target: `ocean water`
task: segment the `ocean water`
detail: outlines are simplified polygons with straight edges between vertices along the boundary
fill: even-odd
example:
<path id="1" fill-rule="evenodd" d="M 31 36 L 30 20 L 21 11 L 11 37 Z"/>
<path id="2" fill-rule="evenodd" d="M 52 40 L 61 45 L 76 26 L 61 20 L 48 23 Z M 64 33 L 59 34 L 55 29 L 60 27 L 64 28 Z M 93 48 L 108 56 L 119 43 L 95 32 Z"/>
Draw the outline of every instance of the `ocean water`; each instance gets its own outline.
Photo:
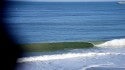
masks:
<path id="1" fill-rule="evenodd" d="M 15 38 L 18 39 L 19 43 L 25 43 L 44 42 L 49 42 L 76 41 L 88 41 L 109 40 L 119 38 L 124 38 L 125 36 L 125 13 L 125 5 L 123 4 L 119 4 L 115 2 L 102 2 L 104 3 L 96 2 L 93 3 L 91 2 L 66 3 L 61 3 L 55 2 L 49 3 L 51 2 L 46 3 L 40 2 L 13 2 L 8 4 L 9 7 L 8 8 L 6 11 L 7 16 L 5 20 L 8 24 L 10 26 L 10 30 L 12 31 Z"/>
<path id="2" fill-rule="evenodd" d="M 105 41 L 104 43 L 100 44 L 96 44 L 94 48 L 84 49 L 76 49 L 64 50 L 52 52 L 35 52 L 25 53 L 25 56 L 17 60 L 18 63 L 17 70 L 125 70 L 125 39 L 125 4 L 119 4 L 116 2 L 62 2 L 61 3 L 57 2 L 11 2 L 9 3 L 8 4 L 8 8 L 6 9 L 5 16 L 6 14 L 5 21 L 7 23 L 12 34 L 17 40 L 17 42 L 23 44 L 23 43 L 54 42 L 78 41 Z"/>

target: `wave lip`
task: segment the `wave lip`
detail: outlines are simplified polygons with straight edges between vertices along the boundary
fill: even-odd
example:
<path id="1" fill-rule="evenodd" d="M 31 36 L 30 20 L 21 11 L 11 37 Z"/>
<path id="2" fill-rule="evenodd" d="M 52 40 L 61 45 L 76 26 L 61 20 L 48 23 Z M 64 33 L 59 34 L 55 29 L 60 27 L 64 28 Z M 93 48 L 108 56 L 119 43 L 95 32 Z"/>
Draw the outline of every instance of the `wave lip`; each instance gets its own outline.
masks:
<path id="1" fill-rule="evenodd" d="M 97 47 L 117 47 L 115 48 L 120 47 L 125 47 L 125 39 L 112 39 L 114 40 L 107 41 L 101 44 L 95 45 Z"/>

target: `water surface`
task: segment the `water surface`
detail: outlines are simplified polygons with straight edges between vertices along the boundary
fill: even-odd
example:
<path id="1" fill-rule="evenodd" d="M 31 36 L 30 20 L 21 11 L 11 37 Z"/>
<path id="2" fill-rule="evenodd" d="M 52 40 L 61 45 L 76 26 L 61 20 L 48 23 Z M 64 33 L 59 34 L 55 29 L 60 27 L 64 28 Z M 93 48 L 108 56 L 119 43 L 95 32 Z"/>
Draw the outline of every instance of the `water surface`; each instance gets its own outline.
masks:
<path id="1" fill-rule="evenodd" d="M 115 2 L 93 2 L 95 3 L 89 2 L 76 2 L 78 3 L 72 2 L 65 3 L 51 2 L 53 3 L 47 2 L 34 2 L 11 2 L 9 5 L 8 9 L 6 11 L 7 16 L 5 19 L 10 28 L 9 30 L 12 31 L 12 35 L 17 39 L 18 43 L 24 44 L 24 43 L 28 44 L 26 43 L 51 42 L 56 42 L 77 41 L 105 41 L 107 42 L 100 45 L 96 45 L 94 48 L 84 49 L 80 49 L 64 50 L 52 52 L 35 52 L 25 53 L 23 57 L 18 60 L 19 65 L 16 70 L 87 70 L 93 68 L 91 67 L 96 67 L 100 70 L 108 69 L 111 70 L 111 69 L 116 70 L 124 70 L 125 68 L 125 39 L 124 41 L 125 35 L 125 4 L 119 4 Z M 110 40 L 112 41 L 107 41 Z"/>

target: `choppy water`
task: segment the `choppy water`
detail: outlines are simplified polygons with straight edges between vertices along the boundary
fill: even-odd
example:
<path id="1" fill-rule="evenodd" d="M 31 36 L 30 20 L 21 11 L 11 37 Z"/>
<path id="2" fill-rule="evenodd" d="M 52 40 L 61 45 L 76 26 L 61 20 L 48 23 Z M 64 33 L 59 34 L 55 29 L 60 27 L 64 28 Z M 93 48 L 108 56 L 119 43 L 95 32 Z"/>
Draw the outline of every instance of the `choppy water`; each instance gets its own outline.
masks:
<path id="1" fill-rule="evenodd" d="M 5 13 L 8 16 L 4 19 L 10 27 L 10 31 L 12 31 L 12 35 L 18 40 L 18 43 L 24 43 L 45 42 L 50 42 L 57 41 L 55 42 L 64 41 L 107 41 L 104 43 L 100 44 L 96 44 L 94 48 L 84 49 L 65 50 L 52 52 L 39 52 L 25 53 L 24 57 L 19 59 L 18 61 L 19 65 L 16 70 L 93 70 L 90 68 L 95 68 L 95 67 L 99 68 L 94 70 L 106 70 L 125 70 L 125 39 L 125 4 L 120 4 L 113 2 L 106 2 L 100 3 L 102 2 L 87 3 L 89 2 L 81 3 L 60 3 L 56 2 L 50 3 L 51 2 L 45 3 L 38 2 L 40 3 L 34 2 L 11 2 L 11 3 L 7 5 L 9 6 Z"/>

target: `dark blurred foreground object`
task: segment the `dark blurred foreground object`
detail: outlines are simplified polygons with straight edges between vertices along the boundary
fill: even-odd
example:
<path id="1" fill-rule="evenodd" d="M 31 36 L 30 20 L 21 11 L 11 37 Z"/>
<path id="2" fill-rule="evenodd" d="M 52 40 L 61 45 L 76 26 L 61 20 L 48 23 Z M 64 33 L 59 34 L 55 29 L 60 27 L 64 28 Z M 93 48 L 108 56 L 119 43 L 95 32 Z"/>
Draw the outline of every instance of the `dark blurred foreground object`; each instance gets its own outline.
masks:
<path id="1" fill-rule="evenodd" d="M 2 20 L 4 20 L 4 16 L 6 16 L 2 13 L 5 13 L 6 8 L 7 8 L 5 0 L 0 0 L 0 70 L 14 70 L 15 69 L 17 64 L 16 63 L 18 57 L 20 57 L 22 51 L 19 46 L 18 47 L 13 37 L 10 36 L 10 33 L 12 33 L 8 31 L 6 23 Z"/>

